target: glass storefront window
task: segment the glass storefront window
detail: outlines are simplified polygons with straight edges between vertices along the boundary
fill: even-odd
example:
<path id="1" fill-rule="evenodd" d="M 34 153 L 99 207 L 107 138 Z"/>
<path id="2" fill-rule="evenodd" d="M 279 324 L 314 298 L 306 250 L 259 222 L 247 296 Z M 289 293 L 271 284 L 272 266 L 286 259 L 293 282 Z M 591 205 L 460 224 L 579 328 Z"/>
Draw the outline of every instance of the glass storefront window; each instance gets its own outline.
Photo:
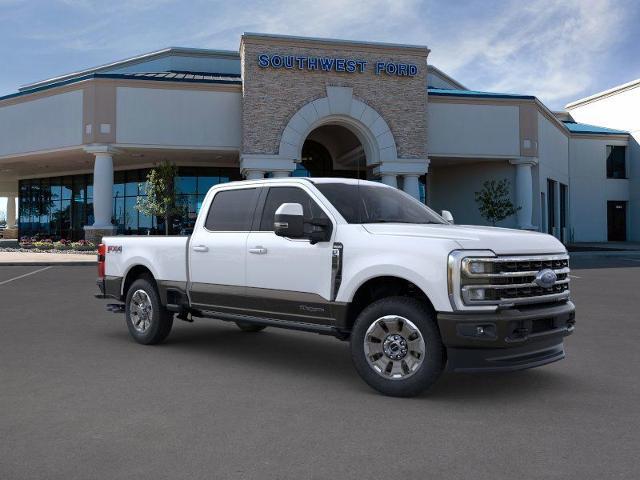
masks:
<path id="1" fill-rule="evenodd" d="M 76 240 L 84 237 L 83 226 L 93 224 L 93 175 L 84 175 L 21 180 L 19 187 L 19 227 L 21 236 L 38 236 L 55 240 L 62 238 Z M 144 215 L 135 208 L 138 197 L 146 195 L 144 186 L 148 169 L 120 171 L 114 172 L 113 200 L 113 222 L 117 229 L 117 234 L 164 234 L 164 219 Z M 205 196 L 209 189 L 216 184 L 241 179 L 238 168 L 193 167 L 180 167 L 175 182 L 184 206 L 184 213 L 171 220 L 171 234 L 190 233 Z"/>

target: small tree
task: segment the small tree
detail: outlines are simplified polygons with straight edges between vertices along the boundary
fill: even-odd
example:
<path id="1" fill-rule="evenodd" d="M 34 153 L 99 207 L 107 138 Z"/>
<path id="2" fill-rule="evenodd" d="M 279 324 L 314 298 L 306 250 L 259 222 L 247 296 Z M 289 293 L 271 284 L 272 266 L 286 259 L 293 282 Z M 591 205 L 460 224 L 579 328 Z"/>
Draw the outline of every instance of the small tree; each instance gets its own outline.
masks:
<path id="1" fill-rule="evenodd" d="M 137 199 L 136 209 L 140 212 L 146 215 L 160 217 L 164 218 L 165 226 L 165 235 L 169 235 L 169 222 L 172 216 L 181 214 L 183 210 L 182 206 L 179 204 L 175 189 L 174 180 L 178 173 L 178 168 L 166 160 L 148 172 L 146 183 L 139 186 L 146 191 L 146 196 L 139 196 Z"/>
<path id="2" fill-rule="evenodd" d="M 492 180 L 484 182 L 482 190 L 475 193 L 475 199 L 482 217 L 495 226 L 497 222 L 501 221 L 515 214 L 521 207 L 515 207 L 511 201 L 509 183 L 507 179 L 503 179 L 499 181 Z"/>

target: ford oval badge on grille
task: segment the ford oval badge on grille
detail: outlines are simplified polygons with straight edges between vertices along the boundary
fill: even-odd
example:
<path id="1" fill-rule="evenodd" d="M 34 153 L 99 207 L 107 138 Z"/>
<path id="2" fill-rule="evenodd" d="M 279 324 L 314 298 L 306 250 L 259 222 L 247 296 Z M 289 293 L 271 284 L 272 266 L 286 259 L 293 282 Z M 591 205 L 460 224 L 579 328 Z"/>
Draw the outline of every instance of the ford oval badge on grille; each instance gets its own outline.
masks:
<path id="1" fill-rule="evenodd" d="M 543 269 L 537 273 L 535 278 L 534 283 L 543 288 L 547 289 L 552 287 L 556 283 L 557 279 L 557 275 L 553 270 L 549 269 Z"/>

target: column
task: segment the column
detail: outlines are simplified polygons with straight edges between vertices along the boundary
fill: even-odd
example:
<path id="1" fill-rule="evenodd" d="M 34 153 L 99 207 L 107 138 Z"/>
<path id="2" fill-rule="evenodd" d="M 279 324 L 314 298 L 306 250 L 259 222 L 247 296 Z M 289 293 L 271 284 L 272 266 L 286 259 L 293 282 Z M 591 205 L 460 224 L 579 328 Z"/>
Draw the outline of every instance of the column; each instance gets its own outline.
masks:
<path id="1" fill-rule="evenodd" d="M 104 235 L 113 235 L 116 229 L 112 224 L 113 208 L 113 156 L 116 151 L 111 147 L 107 145 L 93 145 L 84 148 L 86 152 L 94 155 L 93 205 L 94 221 L 93 225 L 85 226 L 85 239 L 95 243 L 99 243 Z"/>
<path id="2" fill-rule="evenodd" d="M 15 203 L 16 197 L 14 196 L 7 196 L 7 216 L 6 221 L 7 229 L 11 229 L 16 228 L 16 201 Z"/>
<path id="3" fill-rule="evenodd" d="M 415 174 L 403 174 L 403 191 L 408 194 L 419 200 L 420 199 L 419 182 L 419 175 Z"/>
<path id="4" fill-rule="evenodd" d="M 381 176 L 381 180 L 384 184 L 397 188 L 397 175 L 393 174 L 382 174 Z"/>
<path id="5" fill-rule="evenodd" d="M 290 172 L 288 171 L 273 171 L 272 174 L 273 178 L 285 178 L 290 176 Z"/>
<path id="6" fill-rule="evenodd" d="M 560 186 L 560 182 L 555 180 L 554 187 L 555 191 L 554 195 L 555 203 L 554 209 L 555 207 L 556 230 L 555 228 L 554 236 L 560 240 L 562 239 L 561 214 Z"/>
<path id="7" fill-rule="evenodd" d="M 252 180 L 263 179 L 264 177 L 265 172 L 261 170 L 245 170 L 244 174 L 246 179 L 248 180 Z"/>
<path id="8" fill-rule="evenodd" d="M 94 221 L 93 228 L 108 228 L 112 226 L 112 221 L 113 209 L 112 205 L 113 201 L 113 161 L 111 153 L 95 153 L 94 170 L 93 197 Z"/>
<path id="9" fill-rule="evenodd" d="M 522 158 L 511 160 L 510 163 L 516 166 L 516 178 L 515 187 L 516 207 L 520 207 L 517 213 L 517 224 L 520 229 L 532 230 L 536 228 L 532 225 L 533 201 L 533 185 L 532 166 L 537 164 L 537 158 L 530 157 L 522 157 Z"/>

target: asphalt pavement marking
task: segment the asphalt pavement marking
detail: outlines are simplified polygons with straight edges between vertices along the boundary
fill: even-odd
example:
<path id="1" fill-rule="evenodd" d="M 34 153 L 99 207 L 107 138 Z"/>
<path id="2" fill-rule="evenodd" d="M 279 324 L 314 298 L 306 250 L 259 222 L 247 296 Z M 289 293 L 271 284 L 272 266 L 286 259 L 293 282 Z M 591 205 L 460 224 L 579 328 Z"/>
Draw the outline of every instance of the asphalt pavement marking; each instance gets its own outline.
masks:
<path id="1" fill-rule="evenodd" d="M 53 267 L 52 266 L 48 266 L 43 268 L 21 275 L 13 278 L 0 282 L 0 286 L 25 277 L 44 271 L 49 269 Z"/>

